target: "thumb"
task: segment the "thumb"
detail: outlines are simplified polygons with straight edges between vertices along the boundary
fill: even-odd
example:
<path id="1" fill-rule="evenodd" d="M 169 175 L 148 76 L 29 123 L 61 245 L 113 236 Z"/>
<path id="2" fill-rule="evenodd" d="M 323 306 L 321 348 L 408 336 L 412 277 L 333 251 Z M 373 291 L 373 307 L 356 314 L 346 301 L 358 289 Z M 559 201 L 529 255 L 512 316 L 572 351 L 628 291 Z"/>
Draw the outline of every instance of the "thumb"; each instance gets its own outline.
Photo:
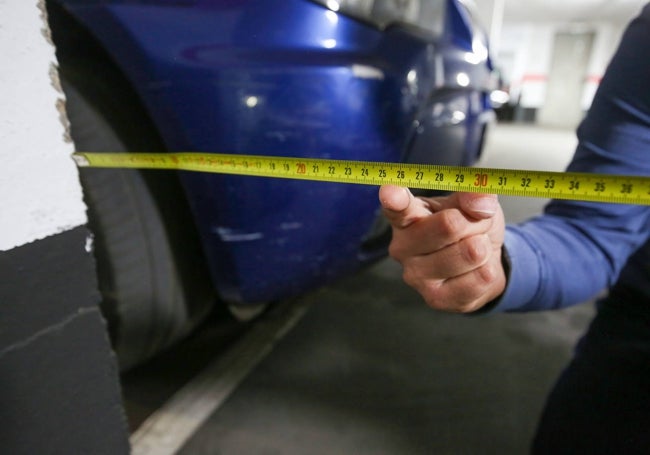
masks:
<path id="1" fill-rule="evenodd" d="M 469 193 L 455 193 L 452 197 L 455 201 L 456 206 L 460 208 L 466 215 L 478 220 L 491 218 L 498 212 L 499 206 L 499 202 L 497 196 L 493 194 Z"/>
<path id="2" fill-rule="evenodd" d="M 383 208 L 383 213 L 394 228 L 405 228 L 416 221 L 433 213 L 429 206 L 424 201 L 419 198 L 415 198 L 408 188 L 390 185 L 383 185 L 379 191 L 379 196 L 380 202 Z"/>

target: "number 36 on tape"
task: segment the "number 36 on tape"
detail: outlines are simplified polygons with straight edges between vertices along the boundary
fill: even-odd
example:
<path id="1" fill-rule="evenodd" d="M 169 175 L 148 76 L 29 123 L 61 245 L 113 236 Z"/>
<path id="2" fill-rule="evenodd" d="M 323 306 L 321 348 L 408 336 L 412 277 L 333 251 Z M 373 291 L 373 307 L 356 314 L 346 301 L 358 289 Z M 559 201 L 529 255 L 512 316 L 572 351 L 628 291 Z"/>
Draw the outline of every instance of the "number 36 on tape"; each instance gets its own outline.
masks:
<path id="1" fill-rule="evenodd" d="M 650 205 L 650 177 L 500 169 L 432 165 L 422 164 L 355 161 L 307 158 L 201 153 L 100 153 L 78 152 L 72 155 L 79 167 L 152 169 L 180 170 L 265 177 L 284 178 L 343 183 L 375 185 L 390 184 L 414 188 L 449 191 L 492 193 L 505 195 L 644 205 Z"/>

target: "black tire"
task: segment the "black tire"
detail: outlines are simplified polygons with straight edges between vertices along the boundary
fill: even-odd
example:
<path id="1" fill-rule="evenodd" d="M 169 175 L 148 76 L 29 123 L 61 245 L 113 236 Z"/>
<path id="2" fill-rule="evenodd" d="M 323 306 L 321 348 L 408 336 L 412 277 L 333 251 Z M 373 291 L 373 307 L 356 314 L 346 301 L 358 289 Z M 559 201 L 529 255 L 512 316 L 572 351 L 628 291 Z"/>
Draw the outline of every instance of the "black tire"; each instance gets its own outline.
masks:
<path id="1" fill-rule="evenodd" d="M 103 299 L 101 306 L 107 320 L 112 341 L 122 371 L 138 365 L 186 335 L 205 317 L 211 308 L 214 297 L 191 218 L 175 173 L 163 171 L 141 171 L 121 169 L 80 169 L 80 177 L 88 210 L 89 225 L 94 235 L 94 253 L 96 258 L 99 286 Z M 145 126 L 139 112 L 117 95 L 95 75 L 78 68 L 61 65 L 62 82 L 66 96 L 66 108 L 76 149 L 82 151 L 160 151 L 160 146 Z"/>

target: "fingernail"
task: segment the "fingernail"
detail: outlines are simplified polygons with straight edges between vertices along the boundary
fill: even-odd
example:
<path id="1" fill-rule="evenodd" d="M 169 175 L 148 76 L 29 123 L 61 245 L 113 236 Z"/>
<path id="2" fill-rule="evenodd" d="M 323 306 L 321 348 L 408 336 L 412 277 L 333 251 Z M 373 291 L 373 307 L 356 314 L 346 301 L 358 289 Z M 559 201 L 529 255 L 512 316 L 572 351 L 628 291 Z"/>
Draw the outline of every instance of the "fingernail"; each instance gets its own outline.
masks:
<path id="1" fill-rule="evenodd" d="M 469 204 L 469 208 L 473 211 L 479 213 L 488 215 L 492 215 L 496 214 L 498 206 L 498 201 L 496 198 L 486 197 L 480 197 L 472 200 Z"/>
<path id="2" fill-rule="evenodd" d="M 409 194 L 408 189 L 404 188 L 399 188 L 400 191 L 391 191 L 384 194 L 382 199 L 382 203 L 387 209 L 398 212 L 403 210 L 407 208 L 409 204 L 410 198 Z"/>

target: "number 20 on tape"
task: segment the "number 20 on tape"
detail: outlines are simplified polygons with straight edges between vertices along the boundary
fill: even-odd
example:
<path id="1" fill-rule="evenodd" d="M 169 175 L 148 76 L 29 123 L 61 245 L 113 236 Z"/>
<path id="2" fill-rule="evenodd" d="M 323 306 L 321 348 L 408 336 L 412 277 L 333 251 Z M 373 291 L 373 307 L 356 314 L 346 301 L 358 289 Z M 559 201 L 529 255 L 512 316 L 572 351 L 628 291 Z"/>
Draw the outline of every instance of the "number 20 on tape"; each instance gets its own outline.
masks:
<path id="1" fill-rule="evenodd" d="M 100 153 L 78 152 L 72 155 L 79 167 L 150 169 L 180 170 L 202 172 L 357 184 L 378 185 L 390 184 L 414 188 L 447 191 L 478 192 L 527 197 L 536 197 L 627 204 L 650 205 L 650 177 L 597 174 L 444 166 L 407 163 L 394 163 L 248 155 L 199 153 L 194 152 L 178 153 Z"/>

